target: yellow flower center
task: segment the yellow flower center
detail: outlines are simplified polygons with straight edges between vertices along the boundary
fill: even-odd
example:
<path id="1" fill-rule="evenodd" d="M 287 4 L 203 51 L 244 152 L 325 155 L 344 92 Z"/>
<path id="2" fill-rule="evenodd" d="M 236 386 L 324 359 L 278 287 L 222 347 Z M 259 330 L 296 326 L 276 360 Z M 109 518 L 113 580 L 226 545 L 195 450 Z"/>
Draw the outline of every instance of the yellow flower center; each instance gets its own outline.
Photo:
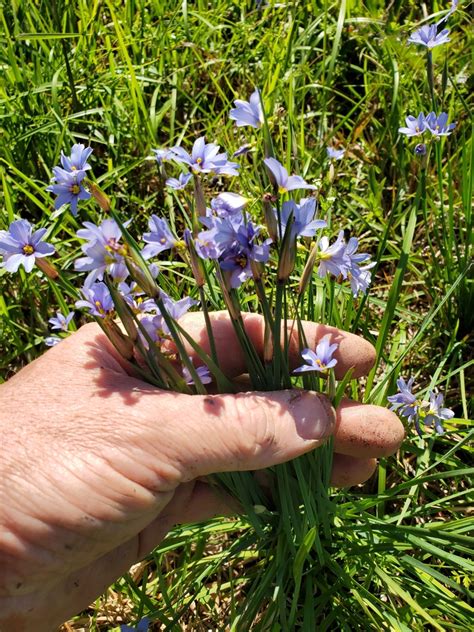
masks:
<path id="1" fill-rule="evenodd" d="M 78 195 L 80 191 L 80 189 L 79 185 L 75 184 L 70 187 L 70 192 L 74 195 Z"/>
<path id="2" fill-rule="evenodd" d="M 200 165 L 203 161 L 204 160 L 200 157 L 199 157 L 196 159 L 196 163 Z"/>
<path id="3" fill-rule="evenodd" d="M 283 194 L 287 192 L 287 189 L 285 187 L 281 186 L 280 186 L 278 190 L 280 194 Z"/>
<path id="4" fill-rule="evenodd" d="M 95 303 L 95 305 L 97 309 L 100 314 L 104 314 L 106 313 L 99 300 L 96 300 Z"/>
<path id="5" fill-rule="evenodd" d="M 30 255 L 34 253 L 34 249 L 31 245 L 27 244 L 25 245 L 24 245 L 22 249 L 24 254 L 26 255 Z"/>

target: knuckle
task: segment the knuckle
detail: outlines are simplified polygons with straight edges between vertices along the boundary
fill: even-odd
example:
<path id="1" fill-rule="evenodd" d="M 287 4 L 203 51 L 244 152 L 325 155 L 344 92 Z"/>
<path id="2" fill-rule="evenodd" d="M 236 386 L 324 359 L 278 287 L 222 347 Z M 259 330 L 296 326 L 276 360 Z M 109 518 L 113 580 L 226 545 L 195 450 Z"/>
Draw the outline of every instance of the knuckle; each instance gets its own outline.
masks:
<path id="1" fill-rule="evenodd" d="M 274 419 L 269 409 L 258 395 L 243 394 L 238 399 L 238 423 L 240 430 L 239 450 L 241 459 L 258 459 L 261 455 L 270 451 L 276 442 L 276 431 Z"/>

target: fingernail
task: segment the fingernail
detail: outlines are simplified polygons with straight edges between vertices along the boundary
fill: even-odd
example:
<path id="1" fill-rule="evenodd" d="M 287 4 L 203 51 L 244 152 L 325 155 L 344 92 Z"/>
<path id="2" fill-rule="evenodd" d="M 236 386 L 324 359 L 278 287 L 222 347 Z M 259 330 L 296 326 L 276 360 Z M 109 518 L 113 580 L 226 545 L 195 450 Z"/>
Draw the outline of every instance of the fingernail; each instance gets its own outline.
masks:
<path id="1" fill-rule="evenodd" d="M 301 438 L 311 441 L 318 440 L 323 440 L 330 436 L 334 431 L 336 416 L 335 411 L 326 397 L 315 392 L 301 391 L 292 391 L 289 396 L 289 407 L 295 420 L 297 431 Z"/>

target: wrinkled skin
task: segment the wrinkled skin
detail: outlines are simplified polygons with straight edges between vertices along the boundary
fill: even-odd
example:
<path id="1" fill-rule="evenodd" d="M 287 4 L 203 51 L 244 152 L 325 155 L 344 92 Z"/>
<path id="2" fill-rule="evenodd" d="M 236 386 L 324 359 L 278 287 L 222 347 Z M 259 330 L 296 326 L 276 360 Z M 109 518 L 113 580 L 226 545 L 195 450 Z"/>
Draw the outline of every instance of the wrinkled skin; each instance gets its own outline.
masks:
<path id="1" fill-rule="evenodd" d="M 377 457 L 395 452 L 403 438 L 403 428 L 397 417 L 386 409 L 344 401 L 336 415 L 326 399 L 315 393 L 302 391 L 244 392 L 232 395 L 191 396 L 161 391 L 127 374 L 118 355 L 96 325 L 90 323 L 36 360 L 0 388 L 0 631 L 49 631 L 82 609 L 134 563 L 152 550 L 175 524 L 201 520 L 236 510 L 232 500 L 215 494 L 202 477 L 220 471 L 261 469 L 291 459 L 320 446 L 334 432 L 335 457 L 332 478 L 335 485 L 348 486 L 365 481 L 374 471 Z M 355 377 L 365 375 L 374 362 L 374 350 L 367 342 L 353 335 L 309 323 L 305 326 L 308 344 L 312 349 L 323 335 L 331 332 L 331 342 L 338 342 L 336 375 L 340 378 L 353 365 Z M 215 313 L 213 324 L 221 367 L 231 379 L 245 372 L 245 362 L 229 321 L 224 313 Z M 201 314 L 188 314 L 181 322 L 201 345 L 208 346 Z M 262 346 L 262 320 L 248 314 L 244 323 L 259 352 Z M 289 351 L 294 366 L 299 365 L 296 336 Z"/>

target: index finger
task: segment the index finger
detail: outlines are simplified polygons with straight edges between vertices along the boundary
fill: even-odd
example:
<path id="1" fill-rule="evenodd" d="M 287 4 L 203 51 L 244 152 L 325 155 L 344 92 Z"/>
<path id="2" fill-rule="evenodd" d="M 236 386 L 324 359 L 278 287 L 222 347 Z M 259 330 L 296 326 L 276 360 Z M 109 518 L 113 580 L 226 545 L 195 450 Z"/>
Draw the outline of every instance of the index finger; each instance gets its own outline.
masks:
<path id="1" fill-rule="evenodd" d="M 314 350 L 319 342 L 324 336 L 329 335 L 331 344 L 337 343 L 339 346 L 333 357 L 338 361 L 334 372 L 337 379 L 341 379 L 350 368 L 354 367 L 353 377 L 357 378 L 367 374 L 375 362 L 375 348 L 360 336 L 329 326 L 305 321 L 302 324 L 307 346 Z M 232 378 L 247 372 L 245 357 L 229 316 L 225 310 L 209 313 L 220 368 L 228 377 Z M 198 312 L 185 314 L 180 320 L 180 324 L 209 355 L 210 347 L 203 314 Z M 245 329 L 260 357 L 263 358 L 264 335 L 264 318 L 258 314 L 242 313 Z M 294 369 L 302 364 L 298 328 L 288 321 L 290 369 Z M 197 360 L 195 352 L 187 345 L 188 353 Z"/>

